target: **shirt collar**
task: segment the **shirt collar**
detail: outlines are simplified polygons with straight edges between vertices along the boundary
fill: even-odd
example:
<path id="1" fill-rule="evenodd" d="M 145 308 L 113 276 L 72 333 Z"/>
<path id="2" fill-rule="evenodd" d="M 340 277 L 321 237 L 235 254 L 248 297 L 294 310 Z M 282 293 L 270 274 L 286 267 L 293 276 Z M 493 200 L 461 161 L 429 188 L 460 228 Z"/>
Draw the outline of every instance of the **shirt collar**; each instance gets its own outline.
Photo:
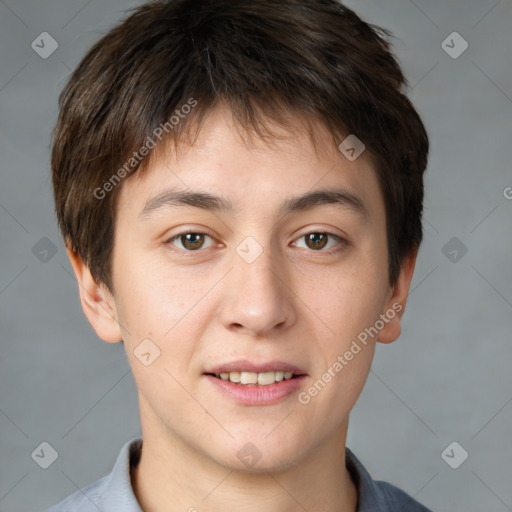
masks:
<path id="1" fill-rule="evenodd" d="M 123 510 L 123 512 L 143 512 L 134 493 L 131 483 L 131 479 L 130 468 L 135 467 L 138 463 L 140 459 L 142 444 L 142 438 L 137 437 L 131 439 L 125 443 L 120 452 L 114 466 L 113 470 L 110 474 L 101 497 L 102 505 L 105 510 Z"/>
<path id="2" fill-rule="evenodd" d="M 126 442 L 119 454 L 112 471 L 107 480 L 102 497 L 102 503 L 106 510 L 122 510 L 126 512 L 143 512 L 138 502 L 132 487 L 130 469 L 136 466 L 140 460 L 142 445 L 142 437 L 135 437 Z M 372 509 L 373 505 L 379 498 L 379 493 L 375 481 L 350 449 L 346 447 L 346 466 L 353 480 L 358 492 L 358 503 L 357 512 L 364 512 Z"/>
<path id="3" fill-rule="evenodd" d="M 346 448 L 346 466 L 356 487 L 358 495 L 358 501 L 357 512 L 370 512 L 375 510 L 375 504 L 381 501 L 381 492 L 378 488 L 376 482 L 371 476 L 367 470 L 349 448 Z"/>

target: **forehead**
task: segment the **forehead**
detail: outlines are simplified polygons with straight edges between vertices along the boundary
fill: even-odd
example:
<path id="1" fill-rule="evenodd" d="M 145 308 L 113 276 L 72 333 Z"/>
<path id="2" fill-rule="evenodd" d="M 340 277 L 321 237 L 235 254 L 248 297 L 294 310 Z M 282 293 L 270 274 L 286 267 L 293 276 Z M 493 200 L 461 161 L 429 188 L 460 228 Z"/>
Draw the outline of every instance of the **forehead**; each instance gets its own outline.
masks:
<path id="1" fill-rule="evenodd" d="M 320 123 L 312 123 L 314 138 L 310 136 L 304 124 L 298 119 L 285 128 L 274 124 L 269 124 L 275 138 L 263 139 L 253 134 L 249 136 L 239 128 L 228 109 L 221 106 L 211 111 L 204 121 L 196 139 L 191 143 L 181 143 L 178 148 L 162 143 L 144 172 L 127 178 L 120 191 L 118 208 L 137 209 L 138 215 L 171 191 L 183 194 L 194 192 L 207 192 L 226 199 L 223 203 L 224 210 L 239 213 L 242 205 L 253 207 L 259 214 L 273 207 L 283 210 L 284 201 L 290 206 L 290 198 L 321 189 L 342 189 L 357 202 L 358 198 L 370 214 L 382 213 L 383 201 L 370 160 L 364 153 L 353 161 L 347 159 L 333 142 L 331 136 Z"/>

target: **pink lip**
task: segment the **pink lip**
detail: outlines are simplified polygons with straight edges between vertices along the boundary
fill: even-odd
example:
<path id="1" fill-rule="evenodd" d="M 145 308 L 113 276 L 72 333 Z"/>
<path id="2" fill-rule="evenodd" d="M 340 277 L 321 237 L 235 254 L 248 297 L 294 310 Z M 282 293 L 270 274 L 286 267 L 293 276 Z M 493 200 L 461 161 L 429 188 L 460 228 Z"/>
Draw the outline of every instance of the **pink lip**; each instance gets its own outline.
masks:
<path id="1" fill-rule="evenodd" d="M 304 371 L 296 366 L 290 364 L 282 361 L 269 361 L 271 362 L 257 364 L 247 360 L 237 360 L 239 361 L 234 361 L 220 365 L 204 372 L 206 374 L 213 373 L 217 374 L 222 373 L 228 373 L 236 371 L 242 371 L 260 373 L 275 371 L 291 372 L 296 376 L 307 375 Z"/>
<path id="2" fill-rule="evenodd" d="M 225 395 L 234 400 L 239 404 L 255 406 L 260 406 L 276 404 L 281 400 L 294 393 L 301 387 L 307 376 L 303 375 L 264 386 L 235 384 L 229 381 L 223 380 L 212 375 L 204 375 L 215 388 Z M 247 368 L 243 365 L 242 368 Z M 221 373 L 216 371 L 214 373 Z"/>

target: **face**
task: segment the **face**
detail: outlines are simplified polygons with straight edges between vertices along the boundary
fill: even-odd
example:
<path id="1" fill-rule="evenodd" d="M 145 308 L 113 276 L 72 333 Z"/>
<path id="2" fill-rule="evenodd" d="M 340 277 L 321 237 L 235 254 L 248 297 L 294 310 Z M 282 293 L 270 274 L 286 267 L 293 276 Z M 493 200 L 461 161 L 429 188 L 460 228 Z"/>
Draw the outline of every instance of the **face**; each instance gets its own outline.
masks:
<path id="1" fill-rule="evenodd" d="M 142 177 L 135 175 L 125 181 L 118 198 L 113 259 L 113 296 L 109 299 L 138 388 L 143 434 L 165 442 L 190 448 L 196 455 L 230 468 L 244 468 L 249 456 L 261 457 L 253 471 L 279 470 L 299 463 L 346 434 L 349 414 L 367 378 L 378 335 L 368 335 L 368 328 L 378 329 L 386 342 L 397 331 L 398 311 L 389 319 L 399 291 L 389 288 L 384 201 L 372 168 L 363 155 L 351 162 L 326 140 L 317 153 L 302 130 L 270 147 L 256 137 L 249 147 L 240 140 L 226 110 L 219 108 L 209 115 L 196 142 L 178 157 L 173 154 L 154 162 Z M 183 196 L 191 193 L 215 195 L 196 199 Z M 100 326 L 96 332 L 109 341 L 116 338 L 105 334 Z"/>

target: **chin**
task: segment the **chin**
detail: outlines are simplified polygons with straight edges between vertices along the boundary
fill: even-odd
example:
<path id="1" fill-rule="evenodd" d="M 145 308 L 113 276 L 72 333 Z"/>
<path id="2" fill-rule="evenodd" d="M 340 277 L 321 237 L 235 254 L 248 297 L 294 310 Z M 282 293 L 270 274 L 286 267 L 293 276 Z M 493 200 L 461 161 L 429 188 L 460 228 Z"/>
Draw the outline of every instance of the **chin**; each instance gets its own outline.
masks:
<path id="1" fill-rule="evenodd" d="M 232 470 L 254 474 L 259 474 L 271 472 L 273 473 L 286 470 L 298 464 L 301 458 L 301 453 L 305 447 L 299 442 L 292 446 L 289 442 L 289 437 L 287 444 L 283 444 L 283 440 L 277 437 L 272 443 L 263 436 L 259 439 L 252 441 L 248 441 L 249 436 L 245 436 L 242 442 L 230 440 L 229 446 L 225 444 L 224 446 L 225 451 L 217 456 L 213 454 L 213 459 L 219 464 Z"/>

